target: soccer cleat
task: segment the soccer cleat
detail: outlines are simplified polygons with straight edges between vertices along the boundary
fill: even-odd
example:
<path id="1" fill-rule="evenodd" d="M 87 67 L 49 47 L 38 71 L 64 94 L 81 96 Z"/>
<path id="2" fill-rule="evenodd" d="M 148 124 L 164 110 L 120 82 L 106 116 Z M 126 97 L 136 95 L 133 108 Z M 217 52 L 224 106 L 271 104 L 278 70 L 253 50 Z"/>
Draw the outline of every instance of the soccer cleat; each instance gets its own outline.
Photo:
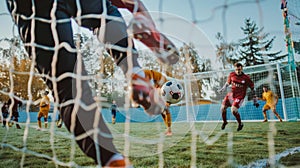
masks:
<path id="1" fill-rule="evenodd" d="M 168 131 L 164 133 L 166 134 L 164 135 L 168 136 L 172 136 L 172 132 L 170 131 Z"/>
<path id="2" fill-rule="evenodd" d="M 269 120 L 266 119 L 264 120 L 263 121 L 263 122 L 267 122 Z"/>
<path id="3" fill-rule="evenodd" d="M 145 112 L 149 114 L 150 115 L 156 115 L 160 114 L 164 111 L 165 103 L 158 92 L 158 90 L 153 87 L 150 81 L 136 74 L 132 74 L 131 95 L 131 99 L 136 103 L 140 105 L 144 108 Z"/>
<path id="4" fill-rule="evenodd" d="M 242 130 L 244 125 L 242 124 L 244 123 L 242 123 L 238 125 L 237 131 L 238 131 Z"/>
<path id="5" fill-rule="evenodd" d="M 222 126 L 221 127 L 222 130 L 226 129 L 225 128 L 228 123 L 229 122 L 223 122 Z"/>
<path id="6" fill-rule="evenodd" d="M 105 164 L 107 165 L 103 167 L 106 168 L 133 168 L 133 167 L 128 159 L 127 159 L 123 157 L 122 159 L 118 159 L 110 161 L 108 162 L 110 163 Z"/>
<path id="7" fill-rule="evenodd" d="M 18 129 L 22 129 L 21 128 L 19 124 L 16 124 L 16 128 Z"/>
<path id="8" fill-rule="evenodd" d="M 130 21 L 129 27 L 131 27 L 134 38 L 140 41 L 144 44 L 155 53 L 158 59 L 163 63 L 170 65 L 177 63 L 179 59 L 179 53 L 176 48 L 176 46 L 164 35 L 157 30 L 151 20 L 150 20 L 146 17 L 145 16 L 140 14 L 136 14 L 131 22 Z"/>

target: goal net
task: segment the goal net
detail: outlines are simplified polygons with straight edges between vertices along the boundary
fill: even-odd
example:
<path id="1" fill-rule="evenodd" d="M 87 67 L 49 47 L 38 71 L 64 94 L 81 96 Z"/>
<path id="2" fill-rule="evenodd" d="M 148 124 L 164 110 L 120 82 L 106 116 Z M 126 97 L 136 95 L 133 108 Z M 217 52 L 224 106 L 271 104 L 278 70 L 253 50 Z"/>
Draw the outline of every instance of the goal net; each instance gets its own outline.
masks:
<path id="1" fill-rule="evenodd" d="M 107 138 L 114 138 L 113 142 L 118 150 L 138 167 L 207 167 L 226 166 L 239 167 L 250 164 L 247 157 L 238 159 L 241 163 L 235 163 L 234 159 L 243 155 L 234 150 L 234 145 L 244 146 L 235 140 L 244 136 L 236 135 L 231 129 L 220 132 L 221 115 L 220 108 L 222 99 L 225 95 L 216 92 L 225 82 L 230 70 L 219 70 L 222 66 L 216 56 L 215 45 L 213 41 L 216 31 L 222 31 L 225 38 L 230 36 L 228 26 L 235 23 L 235 18 L 227 18 L 226 14 L 233 12 L 239 7 L 251 4 L 262 26 L 264 22 L 263 17 L 265 13 L 261 11 L 261 7 L 265 1 L 217 1 L 213 2 L 193 0 L 186 1 L 174 0 L 159 0 L 143 1 L 148 6 L 156 11 L 149 11 L 159 31 L 168 37 L 179 49 L 180 59 L 177 64 L 170 66 L 163 64 L 155 55 L 152 48 L 148 47 L 140 41 L 133 38 L 131 23 L 138 7 L 135 3 L 132 13 L 119 8 L 127 26 L 127 31 L 129 35 L 128 42 L 132 39 L 139 55 L 138 62 L 146 69 L 154 69 L 179 80 L 183 82 L 185 89 L 184 98 L 181 102 L 170 107 L 172 122 L 173 136 L 168 138 L 165 134 L 166 127 L 161 115 L 153 116 L 147 115 L 143 109 L 130 101 L 130 81 L 116 65 L 110 54 L 111 49 L 122 50 L 130 56 L 133 45 L 131 41 L 126 48 L 100 42 L 105 38 L 105 30 L 104 26 L 96 33 L 81 27 L 83 19 L 91 18 L 106 25 L 105 18 L 118 22 L 124 22 L 120 17 L 107 16 L 107 9 L 103 9 L 103 13 L 85 15 L 80 5 L 84 0 L 70 1 L 78 10 L 74 17 L 66 19 L 58 19 L 53 15 L 57 9 L 57 3 L 65 2 L 61 0 L 54 0 L 50 18 L 35 17 L 36 6 L 29 7 L 34 13 L 29 16 L 18 16 L 17 19 L 30 20 L 34 28 L 36 21 L 51 25 L 51 32 L 56 45 L 51 47 L 38 44 L 33 40 L 45 37 L 35 37 L 35 31 L 44 31 L 44 29 L 34 29 L 30 32 L 31 40 L 24 43 L 24 36 L 20 37 L 18 28 L 14 24 L 6 7 L 6 0 L 2 0 L 0 6 L 0 103 L 1 107 L 9 99 L 15 98 L 24 104 L 18 108 L 19 114 L 19 122 L 12 122 L 12 107 L 6 119 L 1 111 L 1 121 L 11 121 L 0 130 L 0 158 L 3 158 L 0 167 L 102 167 L 81 151 L 87 146 L 78 146 L 77 142 L 88 136 L 93 136 L 96 140 L 98 135 Z M 249 74 L 255 85 L 256 94 L 261 97 L 263 85 L 267 84 L 279 97 L 277 108 L 284 121 L 299 121 L 300 115 L 299 75 L 287 65 L 283 63 L 244 67 L 244 73 Z M 55 71 L 54 67 L 59 59 L 57 55 L 60 50 L 74 54 L 79 61 L 74 72 L 66 73 L 56 76 L 52 74 L 41 74 L 36 71 L 35 52 L 29 56 L 25 49 L 29 47 L 42 49 L 54 52 L 50 70 Z M 97 126 L 83 134 L 74 135 L 74 128 L 78 123 L 74 122 L 67 130 L 65 126 L 58 127 L 57 122 L 61 107 L 74 104 L 74 115 L 79 109 L 88 111 L 97 108 L 96 116 L 84 124 L 88 125 L 99 124 L 99 115 L 103 116 L 103 120 L 113 134 L 106 134 L 98 130 Z M 261 164 L 276 167 L 275 136 L 276 129 L 273 123 L 264 127 L 267 137 L 261 142 L 267 150 L 258 149 L 257 155 L 248 154 L 253 161 L 264 157 L 270 160 L 257 161 Z M 45 78 L 53 84 L 50 113 L 48 119 L 48 128 L 36 130 L 37 124 L 38 104 L 42 91 L 48 88 L 45 82 Z M 260 101 L 259 109 L 253 106 L 248 94 L 239 112 L 243 121 L 250 122 L 261 121 L 263 117 L 261 110 L 264 102 Z M 58 103 L 58 96 L 57 83 L 71 77 L 76 81 L 72 88 L 65 88 L 77 92 L 76 97 L 62 103 Z M 72 23 L 75 44 L 59 43 L 56 28 L 60 23 Z M 280 148 L 284 156 L 300 152 L 297 139 L 291 144 Z M 289 3 L 295 25 L 299 22 L 298 5 L 298 0 L 294 0 Z M 118 109 L 116 124 L 112 124 L 112 118 L 110 106 L 113 100 L 117 101 Z M 83 102 L 88 91 L 88 97 L 93 103 L 88 105 Z M 270 121 L 278 121 L 271 112 L 267 114 Z M 228 121 L 235 122 L 233 116 L 228 112 Z M 97 149 L 96 154 L 98 161 L 102 153 Z M 83 63 L 88 74 L 81 74 L 83 69 Z M 70 62 L 62 62 L 60 66 L 65 67 Z M 184 17 L 171 13 L 182 12 Z M 275 35 L 283 35 L 282 31 L 276 31 Z M 246 141 L 251 134 L 246 132 L 245 137 Z M 297 28 L 293 27 L 292 31 L 297 35 Z M 21 129 L 15 129 L 16 124 L 20 124 Z M 80 85 L 85 82 L 89 84 L 84 87 Z M 72 115 L 70 120 L 74 121 L 76 117 Z M 243 150 L 244 153 L 248 153 L 249 148 Z M 28 0 L 34 4 L 39 1 Z M 210 30 L 217 27 L 222 28 L 211 31 Z M 211 33 L 204 32 L 200 27 Z M 242 24 L 242 19 L 237 28 Z M 198 10 L 202 6 L 203 11 Z M 133 67 L 129 66 L 129 72 Z M 264 155 L 260 156 L 262 150 Z M 216 25 L 211 23 L 221 23 Z M 21 2 L 26 0 L 17 0 Z"/>
<path id="2" fill-rule="evenodd" d="M 263 88 L 264 85 L 268 86 L 279 98 L 276 108 L 278 113 L 287 121 L 294 121 L 299 120 L 299 110 L 300 106 L 299 101 L 299 84 L 296 71 L 291 69 L 288 64 L 280 63 L 275 64 L 267 64 L 249 67 L 244 67 L 244 73 L 249 75 L 255 86 L 255 92 L 258 97 L 262 98 Z M 216 91 L 223 86 L 227 80 L 228 74 L 234 70 L 229 69 L 227 70 L 189 74 L 185 75 L 186 96 L 187 114 L 193 115 L 192 119 L 195 121 L 201 121 L 205 122 L 210 121 L 219 121 L 221 118 L 220 108 L 223 99 L 227 93 L 232 88 L 228 87 L 226 92 L 220 93 Z M 247 94 L 243 103 L 239 110 L 241 117 L 244 121 L 263 121 L 263 115 L 261 110 L 265 103 L 264 101 L 258 101 L 261 107 L 256 108 L 253 104 L 250 88 L 247 93 Z M 230 108 L 228 108 L 227 116 L 228 120 L 235 121 L 234 115 L 231 115 Z M 271 112 L 268 117 L 270 120 L 277 120 Z M 210 102 L 209 104 L 203 105 L 198 104 L 202 101 Z"/>

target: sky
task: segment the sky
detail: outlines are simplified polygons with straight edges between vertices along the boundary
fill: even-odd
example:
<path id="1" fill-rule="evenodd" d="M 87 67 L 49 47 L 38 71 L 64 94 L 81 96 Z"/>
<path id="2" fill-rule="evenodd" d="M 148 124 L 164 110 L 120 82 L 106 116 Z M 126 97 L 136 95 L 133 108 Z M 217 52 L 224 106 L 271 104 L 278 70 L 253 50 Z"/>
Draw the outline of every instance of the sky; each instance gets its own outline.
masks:
<path id="1" fill-rule="evenodd" d="M 286 53 L 286 47 L 284 39 L 284 27 L 282 13 L 280 8 L 281 0 L 260 0 L 257 4 L 256 0 L 143 0 L 144 4 L 150 12 L 156 22 L 158 29 L 168 36 L 177 44 L 184 42 L 195 42 L 200 54 L 207 58 L 214 60 L 215 55 L 213 50 L 218 42 L 215 37 L 218 31 L 223 35 L 228 42 L 232 42 L 245 37 L 243 34 L 241 29 L 244 25 L 244 20 L 247 18 L 251 18 L 256 23 L 259 28 L 264 27 L 264 33 L 270 33 L 269 39 L 274 36 L 276 36 L 272 51 L 282 51 L 283 54 Z M 13 31 L 16 35 L 16 29 L 13 29 L 13 24 L 6 8 L 5 0 L 0 0 L 0 39 L 6 37 L 12 37 Z M 223 6 L 227 4 L 226 11 Z M 164 12 L 159 16 L 158 12 Z M 158 18 L 160 16 L 160 21 Z"/>

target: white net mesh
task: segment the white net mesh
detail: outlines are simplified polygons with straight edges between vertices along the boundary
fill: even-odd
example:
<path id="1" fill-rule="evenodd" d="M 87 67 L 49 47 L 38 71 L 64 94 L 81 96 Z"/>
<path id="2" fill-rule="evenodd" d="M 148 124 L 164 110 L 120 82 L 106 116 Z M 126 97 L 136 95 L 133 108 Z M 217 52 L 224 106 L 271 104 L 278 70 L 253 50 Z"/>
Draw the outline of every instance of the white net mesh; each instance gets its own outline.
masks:
<path id="1" fill-rule="evenodd" d="M 248 126 L 254 128 L 245 130 L 245 137 L 253 135 L 257 139 L 262 135 L 267 137 L 258 143 L 264 143 L 266 150 L 261 147 L 253 147 L 254 153 L 264 152 L 262 156 L 252 154 L 248 148 L 239 148 L 246 159 L 240 158 L 241 153 L 235 150 L 236 146 L 248 145 L 235 140 L 242 137 L 229 127 L 226 131 L 220 131 L 220 104 L 223 96 L 216 95 L 215 91 L 223 81 L 223 77 L 228 75 L 229 70 L 219 70 L 222 66 L 216 56 L 214 37 L 217 32 L 213 33 L 202 31 L 212 29 L 221 32 L 228 41 L 233 40 L 232 33 L 236 33 L 236 29 L 231 29 L 233 24 L 239 29 L 243 19 L 238 24 L 232 14 L 240 8 L 254 15 L 261 26 L 265 26 L 265 17 L 269 16 L 266 6 L 265 1 L 221 1 L 208 2 L 191 0 L 186 2 L 178 1 L 158 0 L 156 1 L 145 1 L 146 6 L 156 11 L 149 11 L 159 31 L 171 40 L 180 51 L 180 61 L 171 67 L 161 63 L 164 59 L 158 59 L 150 48 L 135 39 L 134 43 L 139 53 L 139 63 L 146 69 L 154 69 L 176 78 L 184 80 L 186 93 L 185 100 L 179 105 L 171 106 L 173 137 L 164 136 L 165 127 L 161 116 L 148 116 L 142 108 L 134 108 L 129 98 L 129 89 L 130 81 L 116 65 L 111 57 L 111 49 L 122 50 L 132 56 L 132 27 L 128 26 L 129 39 L 128 47 L 122 47 L 103 42 L 105 38 L 105 19 L 109 19 L 119 22 L 123 21 L 118 17 L 108 16 L 106 7 L 101 14 L 90 13 L 82 15 L 85 11 L 78 1 L 73 1 L 78 9 L 74 17 L 60 20 L 53 15 L 56 10 L 59 1 L 55 1 L 49 18 L 41 18 L 34 15 L 26 16 L 21 16 L 24 20 L 32 19 L 32 38 L 27 43 L 22 43 L 16 27 L 14 26 L 6 6 L 6 1 L 1 1 L 0 12 L 1 27 L 0 31 L 1 81 L 0 85 L 1 105 L 9 98 L 15 97 L 23 102 L 23 106 L 19 108 L 19 123 L 23 129 L 17 131 L 14 127 L 17 123 L 13 123 L 12 127 L 5 127 L 0 131 L 1 139 L 1 150 L 0 155 L 9 160 L 0 165 L 11 167 L 85 167 L 96 166 L 93 160 L 84 154 L 75 142 L 89 136 L 97 138 L 96 134 L 111 137 L 97 129 L 100 113 L 113 134 L 115 147 L 124 155 L 130 158 L 132 163 L 138 167 L 195 167 L 263 167 L 267 166 L 274 167 L 282 166 L 278 161 L 289 154 L 293 156 L 299 153 L 299 139 L 294 137 L 288 145 L 284 144 L 277 146 L 276 132 L 277 128 L 284 134 L 286 130 L 272 123 L 264 127 L 262 132 L 258 123 Z M 260 94 L 262 84 L 267 82 L 281 97 L 279 109 L 281 115 L 285 121 L 297 121 L 299 117 L 299 87 L 297 76 L 286 67 L 277 68 L 275 63 L 267 66 L 245 68 L 246 73 L 253 74 L 253 79 Z M 88 111 L 97 107 L 98 113 L 89 121 L 95 128 L 76 136 L 72 135 L 76 126 L 75 112 L 71 117 L 70 133 L 65 127 L 58 128 L 56 123 L 60 107 L 73 103 L 76 109 L 81 108 Z M 46 87 L 41 78 L 48 79 L 53 85 L 51 110 L 48 118 L 49 124 L 48 128 L 36 131 L 37 123 L 37 103 L 41 93 Z M 58 51 L 62 48 L 76 55 L 78 59 L 76 71 L 62 74 L 57 77 L 55 66 L 58 61 Z M 39 74 L 34 68 L 36 58 L 35 48 L 41 48 L 45 50 L 54 51 L 50 74 Z M 53 47 L 36 43 L 34 31 L 35 21 L 50 23 L 54 43 Z M 71 76 L 77 82 L 73 88 L 68 88 L 76 91 L 74 98 L 62 103 L 58 102 L 59 87 L 57 83 Z M 291 31 L 296 40 L 299 39 L 299 4 L 298 0 L 288 1 L 289 14 L 291 18 Z M 58 33 L 55 28 L 58 24 L 72 22 L 75 45 L 64 42 L 59 43 Z M 243 121 L 250 121 L 254 122 L 262 120 L 262 113 L 246 100 L 241 112 Z M 103 25 L 97 34 L 81 27 L 85 18 L 95 18 Z M 84 99 L 86 88 L 81 86 L 83 80 L 88 81 L 93 95 L 96 99 L 96 103 L 90 104 Z M 119 107 L 116 120 L 118 124 L 113 125 L 109 107 L 112 100 L 116 100 Z M 132 14 L 122 9 L 120 13 L 124 16 L 127 26 L 132 20 Z M 277 29 L 266 29 L 274 35 L 283 36 L 283 27 Z M 30 61 L 24 47 L 33 47 Z M 80 75 L 83 69 L 81 62 L 82 60 L 87 70 L 87 75 Z M 205 73 L 194 73 L 198 70 L 218 70 Z M 195 56 L 198 60 L 196 66 L 188 61 L 195 59 L 191 55 Z M 281 84 L 276 80 L 272 80 L 281 72 Z M 275 45 L 284 48 L 284 42 L 275 41 Z M 97 149 L 96 160 L 100 162 L 101 153 Z M 228 117 L 231 122 L 236 121 L 228 111 Z M 279 14 L 281 16 L 280 3 L 276 2 Z M 275 121 L 274 115 L 270 114 L 270 120 Z M 136 12 L 138 6 L 134 6 L 132 13 Z M 67 66 L 69 62 L 64 62 L 60 66 Z M 12 119 L 12 112 L 6 120 Z M 31 10 L 36 11 L 34 4 Z M 132 66 L 129 60 L 129 70 Z M 176 15 L 182 13 L 183 17 Z M 249 5 L 248 9 L 243 5 Z M 215 26 L 212 22 L 218 22 Z M 272 73 L 271 78 L 267 74 Z M 202 7 L 202 11 L 197 8 Z M 299 160 L 296 165 L 300 164 Z"/>

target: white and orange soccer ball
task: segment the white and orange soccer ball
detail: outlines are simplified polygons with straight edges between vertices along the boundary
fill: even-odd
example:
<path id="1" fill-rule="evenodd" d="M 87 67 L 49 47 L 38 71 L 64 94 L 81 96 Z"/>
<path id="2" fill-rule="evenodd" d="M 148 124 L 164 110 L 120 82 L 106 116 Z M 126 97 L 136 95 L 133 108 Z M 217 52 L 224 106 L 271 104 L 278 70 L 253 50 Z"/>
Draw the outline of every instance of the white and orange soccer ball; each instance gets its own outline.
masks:
<path id="1" fill-rule="evenodd" d="M 172 103 L 170 104 L 175 104 L 181 101 L 184 95 L 184 90 L 182 85 L 178 82 L 174 80 L 170 81 L 165 82 L 161 88 L 161 95 L 163 99 L 167 102 Z"/>

